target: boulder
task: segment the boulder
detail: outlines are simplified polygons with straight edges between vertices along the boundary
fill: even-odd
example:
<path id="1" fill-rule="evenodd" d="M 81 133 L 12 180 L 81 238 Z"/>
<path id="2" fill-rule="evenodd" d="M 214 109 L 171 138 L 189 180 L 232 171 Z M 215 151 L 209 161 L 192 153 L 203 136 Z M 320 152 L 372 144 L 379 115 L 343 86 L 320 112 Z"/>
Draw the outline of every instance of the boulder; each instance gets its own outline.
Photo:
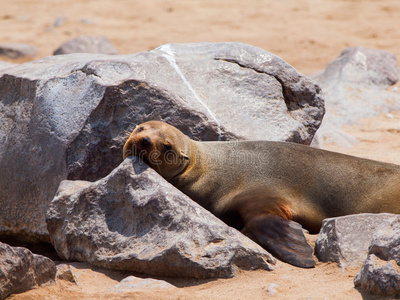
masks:
<path id="1" fill-rule="evenodd" d="M 330 218 L 323 220 L 320 232 L 317 238 L 315 246 L 315 254 L 320 261 L 327 262 L 337 262 L 340 267 L 356 267 L 362 264 L 366 258 L 368 251 L 374 232 L 381 224 L 397 218 L 395 214 L 389 214 L 383 213 L 381 214 L 365 214 L 351 215 L 334 218 Z"/>
<path id="2" fill-rule="evenodd" d="M 96 53 L 113 55 L 118 54 L 116 50 L 109 39 L 103 36 L 89 36 L 83 35 L 68 41 L 61 45 L 58 49 L 54 51 L 53 55 L 58 55 L 76 53 Z"/>
<path id="3" fill-rule="evenodd" d="M 361 270 L 356 276 L 354 280 L 354 285 L 359 288 L 371 294 L 382 295 L 395 295 L 400 294 L 400 268 L 398 264 L 394 260 L 388 261 L 383 260 L 379 258 L 373 254 L 369 254 L 363 265 Z"/>
<path id="4" fill-rule="evenodd" d="M 16 64 L 3 61 L 0 61 L 0 69 L 4 69 L 12 67 L 18 65 Z"/>
<path id="5" fill-rule="evenodd" d="M 342 126 L 356 123 L 359 119 L 373 116 L 391 111 L 400 109 L 400 91 L 396 88 L 389 88 L 399 80 L 400 76 L 396 57 L 392 54 L 382 50 L 376 50 L 360 47 L 345 48 L 337 59 L 332 61 L 323 71 L 311 76 L 321 87 L 324 93 L 326 104 L 326 114 L 320 128 L 316 134 L 313 144 L 322 147 L 324 143 L 335 143 L 339 145 L 350 147 L 359 141 L 341 130 Z"/>
<path id="6" fill-rule="evenodd" d="M 110 292 L 121 294 L 137 292 L 142 292 L 152 290 L 171 290 L 176 289 L 176 287 L 163 280 L 158 280 L 150 278 L 143 279 L 138 277 L 132 276 L 128 276 L 122 280 L 116 285 L 108 290 Z"/>
<path id="7" fill-rule="evenodd" d="M 0 70 L 0 198 L 2 205 L 0 212 L 0 235 L 17 235 L 21 238 L 49 241 L 45 220 L 45 213 L 48 205 L 53 198 L 61 181 L 65 179 L 95 181 L 107 175 L 122 162 L 122 147 L 128 135 L 136 125 L 149 120 L 161 120 L 177 127 L 192 138 L 200 140 L 268 139 L 309 144 L 321 121 L 324 111 L 324 102 L 318 85 L 272 54 L 255 47 L 239 43 L 202 43 L 198 44 L 169 44 L 154 50 L 131 55 L 74 54 L 54 56 Z"/>
<path id="8" fill-rule="evenodd" d="M 375 232 L 369 247 L 368 256 L 363 265 L 361 270 L 356 276 L 354 280 L 355 286 L 360 288 L 371 294 L 390 295 L 395 295 L 400 294 L 400 216 L 396 215 L 395 217 L 381 224 Z"/>
<path id="9" fill-rule="evenodd" d="M 29 56 L 31 57 L 35 56 L 38 51 L 37 48 L 34 47 L 30 45 L 24 44 L 4 43 L 5 44 L 0 44 L 0 55 L 3 56 L 14 59 L 15 58 L 21 58 Z"/>
<path id="10" fill-rule="evenodd" d="M 42 285 L 54 283 L 56 274 L 56 267 L 53 261 L 46 257 L 34 254 L 26 248 L 18 247 L 12 247 L 6 244 L 0 242 L 0 300 L 7 298 L 9 295 L 24 292 Z"/>
<path id="11" fill-rule="evenodd" d="M 47 223 L 52 243 L 60 257 L 65 260 L 74 260 L 88 262 L 93 265 L 111 269 L 133 271 L 157 276 L 207 278 L 220 277 L 233 277 L 238 269 L 250 270 L 259 269 L 272 270 L 275 259 L 262 248 L 236 230 L 228 226 L 164 180 L 159 174 L 142 162 L 128 158 L 108 176 L 95 182 L 63 181 L 55 197 L 51 203 L 47 215 Z"/>

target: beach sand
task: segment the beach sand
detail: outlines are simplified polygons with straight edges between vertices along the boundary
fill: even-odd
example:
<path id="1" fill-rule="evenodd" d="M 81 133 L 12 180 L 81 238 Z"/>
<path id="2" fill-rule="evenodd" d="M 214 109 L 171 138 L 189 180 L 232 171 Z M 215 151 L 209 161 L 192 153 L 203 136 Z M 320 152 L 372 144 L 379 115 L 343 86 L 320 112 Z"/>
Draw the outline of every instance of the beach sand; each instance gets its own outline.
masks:
<path id="1" fill-rule="evenodd" d="M 103 35 L 109 38 L 120 54 L 130 54 L 155 48 L 165 43 L 216 42 L 239 41 L 256 46 L 280 56 L 303 74 L 309 75 L 324 69 L 329 62 L 337 57 L 345 47 L 360 46 L 385 50 L 400 57 L 400 2 L 396 0 L 367 1 L 357 0 L 254 0 L 250 1 L 226 0 L 204 0 L 176 1 L 148 0 L 144 1 L 122 0 L 109 1 L 105 0 L 14 0 L 2 1 L 0 13 L 0 43 L 27 43 L 40 49 L 35 57 L 15 60 L 0 57 L 0 60 L 18 63 L 51 55 L 64 42 L 80 35 Z M 12 299 L 237 299 L 376 299 L 378 297 L 364 295 L 354 287 L 353 281 L 358 269 L 339 269 L 335 263 L 318 263 L 314 269 L 300 269 L 278 261 L 274 271 L 240 272 L 237 277 L 229 279 L 205 280 L 161 278 L 180 288 L 173 291 L 148 291 L 125 295 L 112 294 L 107 290 L 129 274 L 100 270 L 83 263 L 75 264 L 79 285 L 60 280 L 57 284 L 14 295 Z M 343 129 L 361 141 L 352 148 L 342 148 L 335 145 L 325 145 L 327 149 L 368 158 L 400 164 L 400 112 L 393 112 L 360 121 Z M 311 244 L 315 241 L 316 236 L 307 236 Z M 276 294 L 270 284 L 276 284 Z"/>

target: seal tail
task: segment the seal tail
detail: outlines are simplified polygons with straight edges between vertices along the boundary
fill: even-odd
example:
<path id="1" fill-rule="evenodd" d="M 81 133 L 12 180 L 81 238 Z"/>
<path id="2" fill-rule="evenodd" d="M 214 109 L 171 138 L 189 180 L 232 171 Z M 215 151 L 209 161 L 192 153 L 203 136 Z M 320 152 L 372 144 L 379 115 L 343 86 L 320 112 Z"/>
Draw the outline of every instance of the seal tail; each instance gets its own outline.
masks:
<path id="1" fill-rule="evenodd" d="M 308 244 L 304 235 L 301 225 L 293 221 L 271 214 L 261 214 L 253 217 L 246 222 L 243 232 L 245 234 L 255 241 L 277 258 L 283 261 L 298 267 L 309 268 L 314 267 L 316 263 L 315 262 L 312 255 L 313 251 L 312 247 Z"/>

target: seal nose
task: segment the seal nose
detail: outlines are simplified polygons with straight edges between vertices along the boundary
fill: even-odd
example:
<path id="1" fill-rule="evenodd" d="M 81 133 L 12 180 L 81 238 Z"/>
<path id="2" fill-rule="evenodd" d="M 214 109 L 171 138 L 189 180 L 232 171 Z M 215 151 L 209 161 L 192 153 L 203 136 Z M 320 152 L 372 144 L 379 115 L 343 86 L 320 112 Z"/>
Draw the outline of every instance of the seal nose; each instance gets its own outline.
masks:
<path id="1" fill-rule="evenodd" d="M 147 146 L 151 145 L 151 139 L 148 137 L 144 137 L 142 140 L 141 144 L 143 147 L 147 147 Z"/>

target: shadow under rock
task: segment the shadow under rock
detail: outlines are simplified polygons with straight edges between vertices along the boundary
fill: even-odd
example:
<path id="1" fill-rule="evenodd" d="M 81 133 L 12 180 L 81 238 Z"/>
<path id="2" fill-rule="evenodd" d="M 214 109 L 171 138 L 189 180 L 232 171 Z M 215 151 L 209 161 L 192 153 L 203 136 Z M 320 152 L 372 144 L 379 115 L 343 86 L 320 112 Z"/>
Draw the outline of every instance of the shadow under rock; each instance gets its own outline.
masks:
<path id="1" fill-rule="evenodd" d="M 54 261 L 57 260 L 61 260 L 61 259 L 58 255 L 52 244 L 44 242 L 30 242 L 22 241 L 14 237 L 2 236 L 0 238 L 0 242 L 7 244 L 13 247 L 23 247 L 29 249 L 32 253 L 42 255 Z"/>

